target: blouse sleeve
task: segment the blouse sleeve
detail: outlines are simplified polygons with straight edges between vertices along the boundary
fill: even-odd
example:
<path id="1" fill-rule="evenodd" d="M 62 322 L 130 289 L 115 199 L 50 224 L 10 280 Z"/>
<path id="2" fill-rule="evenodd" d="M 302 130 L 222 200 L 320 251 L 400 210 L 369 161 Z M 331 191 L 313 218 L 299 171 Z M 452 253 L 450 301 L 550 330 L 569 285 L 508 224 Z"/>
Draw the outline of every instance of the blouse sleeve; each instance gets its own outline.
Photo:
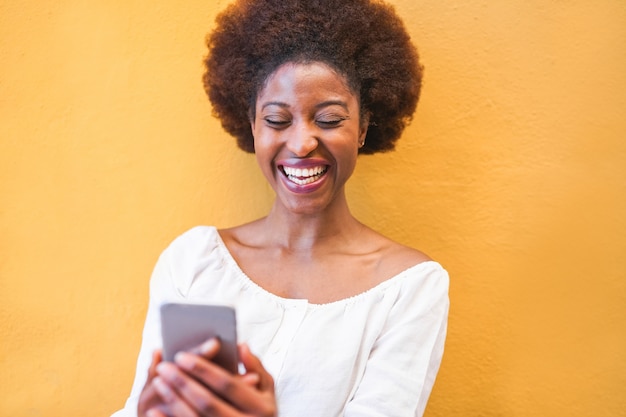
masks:
<path id="1" fill-rule="evenodd" d="M 426 277 L 408 281 L 400 290 L 383 329 L 370 352 L 363 375 L 353 397 L 345 409 L 344 417 L 393 417 L 422 416 L 441 362 L 446 334 L 449 305 L 448 293 L 449 281 L 447 272 L 437 264 L 437 268 L 430 270 Z"/>

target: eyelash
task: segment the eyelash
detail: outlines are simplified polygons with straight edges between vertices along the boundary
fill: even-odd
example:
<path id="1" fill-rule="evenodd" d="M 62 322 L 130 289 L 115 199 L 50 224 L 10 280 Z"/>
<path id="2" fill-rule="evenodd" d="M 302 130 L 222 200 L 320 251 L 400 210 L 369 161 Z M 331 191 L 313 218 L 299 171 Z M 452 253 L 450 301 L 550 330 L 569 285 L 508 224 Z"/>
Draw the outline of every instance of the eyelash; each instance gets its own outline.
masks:
<path id="1" fill-rule="evenodd" d="M 317 120 L 316 123 L 322 128 L 331 128 L 338 127 L 346 118 L 336 118 L 338 119 L 326 120 Z M 288 126 L 291 122 L 287 120 L 281 120 L 269 118 L 264 118 L 264 119 L 268 126 L 276 128 L 283 128 Z"/>
<path id="2" fill-rule="evenodd" d="M 338 119 L 326 120 L 319 120 L 318 119 L 317 124 L 323 127 L 336 127 L 340 125 L 345 119 L 346 118 L 336 118 Z"/>
<path id="3" fill-rule="evenodd" d="M 286 126 L 291 122 L 284 120 L 277 120 L 268 118 L 264 118 L 265 122 L 270 126 L 275 127 L 282 127 Z"/>

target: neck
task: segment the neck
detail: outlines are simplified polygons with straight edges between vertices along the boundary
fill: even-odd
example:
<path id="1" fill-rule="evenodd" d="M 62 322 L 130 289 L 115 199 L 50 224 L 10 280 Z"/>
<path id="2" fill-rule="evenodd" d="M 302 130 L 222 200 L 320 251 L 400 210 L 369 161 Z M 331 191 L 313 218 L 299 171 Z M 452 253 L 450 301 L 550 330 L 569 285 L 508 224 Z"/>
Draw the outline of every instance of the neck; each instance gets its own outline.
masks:
<path id="1" fill-rule="evenodd" d="M 268 215 L 264 220 L 267 237 L 276 245 L 295 252 L 306 251 L 310 253 L 314 248 L 322 246 L 325 242 L 347 240 L 359 233 L 364 226 L 352 216 L 344 196 L 343 195 L 334 201 L 332 205 L 318 212 L 312 213 L 294 213 L 276 201 Z"/>

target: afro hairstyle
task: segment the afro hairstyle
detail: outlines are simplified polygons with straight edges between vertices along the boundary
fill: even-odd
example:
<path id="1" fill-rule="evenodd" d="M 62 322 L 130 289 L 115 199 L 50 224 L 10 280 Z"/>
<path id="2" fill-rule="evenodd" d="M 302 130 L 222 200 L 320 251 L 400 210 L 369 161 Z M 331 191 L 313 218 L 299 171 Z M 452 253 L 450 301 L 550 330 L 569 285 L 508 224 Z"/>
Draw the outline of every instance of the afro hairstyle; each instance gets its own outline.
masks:
<path id="1" fill-rule="evenodd" d="M 215 28 L 207 37 L 208 54 L 205 60 L 204 86 L 213 108 L 213 114 L 221 121 L 223 128 L 237 139 L 238 146 L 246 152 L 254 153 L 254 143 L 249 120 L 253 116 L 257 95 L 270 75 L 284 63 L 323 62 L 345 77 L 349 86 L 360 99 L 361 114 L 369 115 L 369 126 L 364 146 L 358 151 L 364 155 L 392 150 L 415 111 L 420 92 L 423 69 L 419 62 L 418 54 L 402 22 L 391 5 L 374 0 L 237 0 L 217 16 Z"/>

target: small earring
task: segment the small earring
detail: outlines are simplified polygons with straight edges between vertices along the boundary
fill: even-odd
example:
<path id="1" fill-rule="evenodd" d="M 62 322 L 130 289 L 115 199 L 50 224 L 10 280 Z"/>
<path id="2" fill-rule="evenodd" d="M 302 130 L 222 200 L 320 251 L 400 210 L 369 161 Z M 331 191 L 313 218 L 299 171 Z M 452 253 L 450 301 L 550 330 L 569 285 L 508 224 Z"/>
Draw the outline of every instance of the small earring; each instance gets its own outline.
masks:
<path id="1" fill-rule="evenodd" d="M 359 148 L 363 147 L 365 143 L 365 139 L 361 139 L 363 140 L 359 141 L 358 146 L 359 144 Z"/>

